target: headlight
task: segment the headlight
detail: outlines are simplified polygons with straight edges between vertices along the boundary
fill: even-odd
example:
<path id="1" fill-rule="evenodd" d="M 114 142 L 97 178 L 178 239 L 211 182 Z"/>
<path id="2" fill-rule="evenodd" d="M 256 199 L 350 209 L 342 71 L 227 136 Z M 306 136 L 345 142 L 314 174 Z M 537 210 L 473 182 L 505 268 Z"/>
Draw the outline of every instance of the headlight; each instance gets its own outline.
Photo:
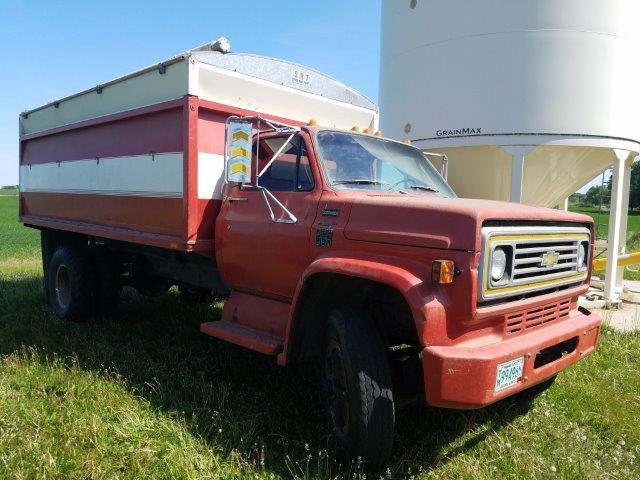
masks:
<path id="1" fill-rule="evenodd" d="M 491 277 L 494 282 L 497 282 L 503 279 L 506 270 L 507 264 L 507 256 L 504 248 L 500 247 L 496 247 L 493 251 L 491 259 L 490 269 L 491 273 Z"/>
<path id="2" fill-rule="evenodd" d="M 588 247 L 588 243 L 584 242 L 582 243 L 581 243 L 578 249 L 578 260 L 577 264 L 578 266 L 578 270 L 583 270 L 587 267 L 586 263 Z"/>

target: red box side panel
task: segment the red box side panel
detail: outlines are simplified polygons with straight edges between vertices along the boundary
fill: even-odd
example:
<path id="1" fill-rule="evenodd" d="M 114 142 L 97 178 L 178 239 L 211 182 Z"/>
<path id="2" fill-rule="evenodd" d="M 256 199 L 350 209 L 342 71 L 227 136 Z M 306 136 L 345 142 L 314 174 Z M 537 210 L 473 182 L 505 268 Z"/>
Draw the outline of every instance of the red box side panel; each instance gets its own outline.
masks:
<path id="1" fill-rule="evenodd" d="M 184 114 L 187 98 L 138 109 L 22 137 L 20 142 L 21 160 L 21 218 L 23 222 L 32 225 L 75 231 L 113 238 L 180 249 L 189 249 L 185 218 L 185 190 L 178 180 L 185 174 L 185 129 L 187 125 Z"/>
<path id="2" fill-rule="evenodd" d="M 164 198 L 133 196 L 122 196 L 37 192 L 24 192 L 22 196 L 23 215 L 43 217 L 91 224 L 121 229 L 133 230 L 141 232 L 181 237 L 182 215 L 182 198 Z"/>
<path id="3" fill-rule="evenodd" d="M 198 153 L 221 155 L 219 169 L 222 173 L 223 165 L 225 127 L 226 119 L 230 114 L 223 112 L 200 107 L 197 120 L 198 124 L 197 149 Z M 215 221 L 220 210 L 222 201 L 220 195 L 216 194 L 211 198 L 204 198 L 203 192 L 199 192 L 198 205 L 197 237 L 199 242 L 205 242 L 211 246 L 214 238 Z M 218 175 L 218 178 L 201 178 L 200 183 L 216 184 L 222 180 Z M 208 175 L 205 171 L 200 175 Z"/>
<path id="4" fill-rule="evenodd" d="M 99 157 L 113 157 L 166 152 L 182 152 L 183 146 L 182 107 L 128 118 L 116 121 L 67 131 L 55 134 L 31 139 L 24 142 L 24 149 L 22 164 L 38 164 L 52 162 L 87 159 Z"/>
<path id="5" fill-rule="evenodd" d="M 226 120 L 229 116 L 229 114 L 200 107 L 199 111 L 198 126 L 199 131 L 198 140 L 198 151 L 203 152 L 224 155 L 225 127 Z"/>
<path id="6" fill-rule="evenodd" d="M 102 117 L 23 136 L 20 143 L 21 185 L 21 220 L 31 225 L 75 231 L 175 249 L 196 250 L 214 256 L 214 224 L 221 207 L 225 120 L 230 115 L 256 115 L 251 112 L 186 96 L 182 99 Z M 199 171 L 200 155 L 204 158 L 207 171 Z M 56 165 L 61 166 L 59 172 L 50 168 Z"/>

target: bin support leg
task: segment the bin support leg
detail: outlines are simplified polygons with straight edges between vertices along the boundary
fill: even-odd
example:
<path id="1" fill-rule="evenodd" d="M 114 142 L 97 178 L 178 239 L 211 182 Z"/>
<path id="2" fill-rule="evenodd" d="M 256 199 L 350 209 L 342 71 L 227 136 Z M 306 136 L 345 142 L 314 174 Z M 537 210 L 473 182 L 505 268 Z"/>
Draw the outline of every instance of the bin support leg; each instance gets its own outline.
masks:
<path id="1" fill-rule="evenodd" d="M 620 240 L 619 253 L 620 255 L 627 253 L 626 248 L 628 221 L 629 198 L 630 192 L 630 180 L 633 161 L 633 156 L 629 155 L 627 158 L 624 165 L 623 188 L 623 197 L 621 207 Z M 618 291 L 622 291 L 623 283 L 624 267 L 619 267 L 616 274 Z"/>
<path id="2" fill-rule="evenodd" d="M 512 157 L 511 180 L 510 201 L 520 203 L 522 202 L 524 167 L 525 159 L 526 155 L 536 147 L 532 145 L 514 145 L 512 146 L 502 146 L 503 150 L 507 152 Z"/>
<path id="3" fill-rule="evenodd" d="M 618 259 L 622 245 L 621 239 L 623 238 L 621 229 L 623 222 L 626 230 L 626 221 L 627 211 L 623 212 L 624 203 L 628 204 L 628 187 L 626 194 L 626 203 L 625 200 L 625 174 L 626 160 L 629 156 L 629 151 L 614 149 L 614 159 L 612 179 L 612 193 L 609 222 L 608 241 L 607 260 L 604 295 L 606 303 L 610 305 L 619 302 L 620 289 L 617 287 Z"/>

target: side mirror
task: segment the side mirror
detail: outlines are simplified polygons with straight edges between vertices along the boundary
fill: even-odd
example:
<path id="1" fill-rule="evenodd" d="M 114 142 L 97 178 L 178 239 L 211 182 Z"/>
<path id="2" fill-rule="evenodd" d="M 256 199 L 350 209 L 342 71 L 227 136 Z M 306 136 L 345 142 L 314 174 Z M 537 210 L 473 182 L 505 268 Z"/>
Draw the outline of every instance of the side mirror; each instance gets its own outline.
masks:
<path id="1" fill-rule="evenodd" d="M 266 204 L 272 221 L 276 223 L 285 223 L 290 224 L 297 223 L 298 219 L 266 188 L 258 185 L 258 173 L 252 182 L 252 150 L 253 120 L 262 120 L 258 117 L 249 117 L 243 118 L 231 116 L 227 119 L 225 127 L 225 183 L 238 183 L 242 185 L 251 185 L 253 189 L 260 192 Z M 289 136 L 277 152 L 273 154 L 269 164 L 280 154 L 291 139 L 298 132 L 299 128 L 286 125 L 271 121 L 263 120 L 273 131 L 280 132 L 285 131 Z M 286 218 L 281 218 L 276 215 L 272 206 L 273 201 L 285 214 Z M 258 171 L 258 164 L 255 169 Z"/>
<path id="2" fill-rule="evenodd" d="M 226 122 L 225 137 L 225 178 L 226 182 L 244 183 L 251 183 L 252 173 L 252 161 L 251 157 L 252 149 L 252 137 L 253 131 L 251 122 L 234 117 L 229 117 Z"/>

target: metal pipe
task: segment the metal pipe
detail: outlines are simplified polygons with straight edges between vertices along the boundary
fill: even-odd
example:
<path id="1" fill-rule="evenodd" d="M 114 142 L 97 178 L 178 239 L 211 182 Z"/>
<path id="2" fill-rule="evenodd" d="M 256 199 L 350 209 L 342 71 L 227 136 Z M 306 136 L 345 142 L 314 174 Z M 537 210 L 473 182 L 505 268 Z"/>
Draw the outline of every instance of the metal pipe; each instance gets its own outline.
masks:
<path id="1" fill-rule="evenodd" d="M 640 252 L 636 252 L 634 253 L 618 255 L 618 259 L 617 264 L 618 267 L 623 267 L 638 264 L 640 264 Z M 598 258 L 593 260 L 593 269 L 598 271 L 604 269 L 607 264 L 607 258 Z"/>

